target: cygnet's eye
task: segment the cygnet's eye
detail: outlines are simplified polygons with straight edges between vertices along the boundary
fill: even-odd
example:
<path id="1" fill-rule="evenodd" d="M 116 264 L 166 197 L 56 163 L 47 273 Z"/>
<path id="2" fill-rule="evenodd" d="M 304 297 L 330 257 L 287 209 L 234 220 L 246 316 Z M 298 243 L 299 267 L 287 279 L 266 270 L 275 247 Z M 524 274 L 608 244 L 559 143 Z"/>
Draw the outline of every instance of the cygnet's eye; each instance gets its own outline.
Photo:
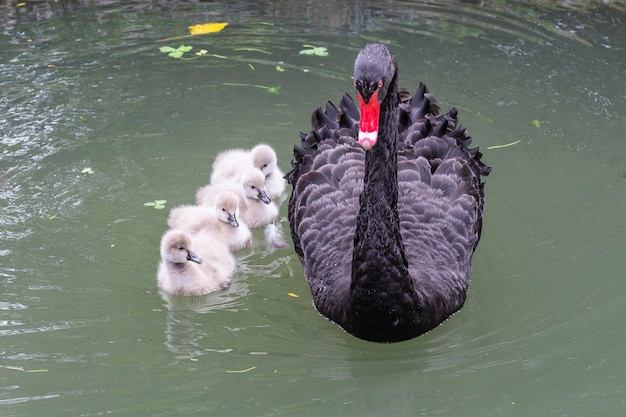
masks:
<path id="1" fill-rule="evenodd" d="M 223 210 L 221 211 L 226 212 L 226 209 L 224 208 L 221 209 Z"/>

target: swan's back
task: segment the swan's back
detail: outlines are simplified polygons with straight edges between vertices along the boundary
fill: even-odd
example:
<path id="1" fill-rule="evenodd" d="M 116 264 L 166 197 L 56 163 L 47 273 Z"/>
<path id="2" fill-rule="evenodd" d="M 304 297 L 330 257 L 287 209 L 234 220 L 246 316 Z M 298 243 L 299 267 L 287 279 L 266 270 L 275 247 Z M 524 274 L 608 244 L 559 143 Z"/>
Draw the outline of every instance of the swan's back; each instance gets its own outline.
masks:
<path id="1" fill-rule="evenodd" d="M 242 221 L 237 221 L 239 212 L 238 205 L 238 199 L 236 195 L 228 191 L 223 191 L 219 193 L 213 206 L 195 205 L 185 205 L 176 207 L 172 209 L 168 218 L 167 223 L 170 228 L 183 230 L 193 234 L 205 231 L 210 233 L 216 237 L 214 238 L 220 240 L 231 250 L 238 250 L 250 244 L 251 240 L 251 232 L 248 226 Z"/>
<path id="2" fill-rule="evenodd" d="M 283 192 L 285 188 L 285 182 L 283 178 L 283 174 L 277 164 L 277 157 L 273 148 L 266 144 L 259 144 L 249 150 L 241 149 L 233 149 L 224 151 L 217 156 L 212 167 L 212 172 L 210 180 L 210 184 L 218 184 L 227 181 L 241 182 L 244 176 L 245 172 L 253 168 L 259 169 L 263 174 L 265 178 L 265 188 L 271 199 L 280 196 Z"/>
<path id="3" fill-rule="evenodd" d="M 491 170 L 481 162 L 479 151 L 467 148 L 471 141 L 463 127 L 457 124 L 455 108 L 439 117 L 437 102 L 422 83 L 413 98 L 402 91 L 398 119 L 400 134 L 398 148 L 398 201 L 397 208 L 402 238 L 410 275 L 421 280 L 414 287 L 428 317 L 425 322 L 438 323 L 463 305 L 470 280 L 472 255 L 480 236 L 484 195 L 481 177 Z M 354 239 L 360 195 L 363 189 L 365 151 L 357 143 L 359 111 L 351 97 L 345 93 L 338 109 L 329 101 L 324 110 L 318 109 L 312 116 L 312 132 L 301 135 L 301 145 L 294 149 L 293 169 L 286 176 L 293 187 L 288 213 L 294 247 L 301 261 L 318 311 L 339 324 L 346 321 L 345 304 L 350 292 Z M 385 291 L 385 288 L 372 288 L 373 291 Z"/>

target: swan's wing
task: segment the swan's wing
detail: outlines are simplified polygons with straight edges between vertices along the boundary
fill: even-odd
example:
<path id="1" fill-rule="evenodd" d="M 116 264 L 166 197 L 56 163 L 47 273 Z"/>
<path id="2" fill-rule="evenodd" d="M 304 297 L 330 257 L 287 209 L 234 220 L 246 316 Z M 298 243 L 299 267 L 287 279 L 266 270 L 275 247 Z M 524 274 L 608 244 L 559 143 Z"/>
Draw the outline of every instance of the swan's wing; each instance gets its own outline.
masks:
<path id="1" fill-rule="evenodd" d="M 415 288 L 421 293 L 422 299 L 439 306 L 430 310 L 434 312 L 455 311 L 463 305 L 469 283 L 471 272 L 471 257 L 479 236 L 476 230 L 477 216 L 477 202 L 468 192 L 467 185 L 461 182 L 453 170 L 462 169 L 459 163 L 452 160 L 444 162 L 443 166 L 448 167 L 449 172 L 431 174 L 430 165 L 424 157 L 409 160 L 401 157 L 399 163 L 399 182 L 398 211 L 403 242 L 411 276 L 420 278 L 420 285 Z M 435 320 L 443 320 L 443 316 Z"/>
<path id="2" fill-rule="evenodd" d="M 338 144 L 331 139 L 320 145 L 320 150 L 312 157 L 310 170 L 299 177 L 294 187 L 289 206 L 289 218 L 294 245 L 304 267 L 306 277 L 317 304 L 318 310 L 332 319 L 334 315 L 334 306 L 343 304 L 336 302 L 347 297 L 350 283 L 352 258 L 345 255 L 352 253 L 358 206 L 358 200 L 363 188 L 363 168 L 364 152 L 355 144 Z"/>
<path id="3" fill-rule="evenodd" d="M 472 232 L 476 234 L 473 250 L 480 237 L 484 199 L 483 183 L 481 177 L 489 174 L 491 168 L 485 165 L 481 160 L 482 155 L 478 148 L 469 148 L 472 140 L 467 134 L 465 127 L 459 124 L 457 120 L 457 110 L 453 108 L 443 115 L 438 115 L 438 100 L 429 94 L 424 84 L 420 84 L 416 94 L 410 99 L 409 104 L 404 103 L 400 105 L 399 117 L 401 121 L 401 142 L 399 146 L 399 153 L 410 159 L 414 159 L 422 157 L 427 161 L 432 175 L 441 175 L 442 182 L 431 185 L 436 189 L 440 187 L 454 188 L 450 193 L 455 199 L 465 194 L 474 198 L 469 200 L 477 213 L 476 219 L 471 221 Z"/>
<path id="4" fill-rule="evenodd" d="M 457 124 L 457 114 L 455 108 L 439 117 L 437 104 L 422 83 L 415 96 L 400 105 L 401 135 L 402 140 L 399 146 L 398 183 L 399 187 L 398 206 L 402 235 L 410 273 L 416 277 L 419 269 L 420 278 L 430 283 L 423 282 L 419 289 L 424 297 L 434 303 L 455 304 L 438 310 L 454 311 L 463 305 L 471 274 L 471 258 L 480 237 L 484 199 L 482 176 L 489 174 L 490 168 L 481 162 L 480 150 L 468 148 L 471 140 L 463 126 Z"/>

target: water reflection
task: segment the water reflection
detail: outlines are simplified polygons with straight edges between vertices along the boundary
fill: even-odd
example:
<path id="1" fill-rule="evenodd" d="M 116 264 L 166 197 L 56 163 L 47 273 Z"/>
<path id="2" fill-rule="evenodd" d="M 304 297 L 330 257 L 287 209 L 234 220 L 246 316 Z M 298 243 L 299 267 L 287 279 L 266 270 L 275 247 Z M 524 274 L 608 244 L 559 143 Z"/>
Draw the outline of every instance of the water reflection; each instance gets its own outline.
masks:
<path id="1" fill-rule="evenodd" d="M 228 338 L 228 333 L 238 332 L 249 328 L 262 328 L 266 326 L 259 322 L 251 326 L 239 322 L 237 316 L 231 313 L 245 312 L 250 309 L 247 299 L 251 293 L 249 280 L 268 279 L 277 279 L 294 275 L 290 265 L 292 256 L 273 257 L 274 249 L 270 247 L 263 248 L 265 244 L 256 230 L 252 247 L 236 252 L 237 270 L 229 288 L 201 296 L 187 296 L 173 295 L 163 291 L 159 291 L 167 311 L 165 334 L 167 347 L 181 359 L 197 358 L 208 353 L 231 353 L 234 347 L 214 346 Z M 219 312 L 223 313 L 222 320 L 211 321 L 211 315 Z"/>

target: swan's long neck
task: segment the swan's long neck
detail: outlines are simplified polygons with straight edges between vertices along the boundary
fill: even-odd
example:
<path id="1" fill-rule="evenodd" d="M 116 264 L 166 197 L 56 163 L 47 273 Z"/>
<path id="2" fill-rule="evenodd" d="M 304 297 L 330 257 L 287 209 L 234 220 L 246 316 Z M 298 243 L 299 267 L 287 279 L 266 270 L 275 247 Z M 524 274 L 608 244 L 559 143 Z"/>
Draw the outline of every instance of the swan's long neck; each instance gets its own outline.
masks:
<path id="1" fill-rule="evenodd" d="M 393 82 L 386 97 L 381 104 L 378 137 L 378 143 L 366 153 L 365 162 L 364 190 L 360 197 L 360 204 L 355 234 L 352 270 L 351 297 L 357 305 L 364 302 L 363 298 L 372 297 L 381 302 L 377 289 L 378 288 L 398 294 L 412 291 L 412 284 L 408 271 L 408 265 L 400 233 L 400 224 L 397 210 L 398 192 L 397 170 L 398 112 L 397 84 Z"/>

